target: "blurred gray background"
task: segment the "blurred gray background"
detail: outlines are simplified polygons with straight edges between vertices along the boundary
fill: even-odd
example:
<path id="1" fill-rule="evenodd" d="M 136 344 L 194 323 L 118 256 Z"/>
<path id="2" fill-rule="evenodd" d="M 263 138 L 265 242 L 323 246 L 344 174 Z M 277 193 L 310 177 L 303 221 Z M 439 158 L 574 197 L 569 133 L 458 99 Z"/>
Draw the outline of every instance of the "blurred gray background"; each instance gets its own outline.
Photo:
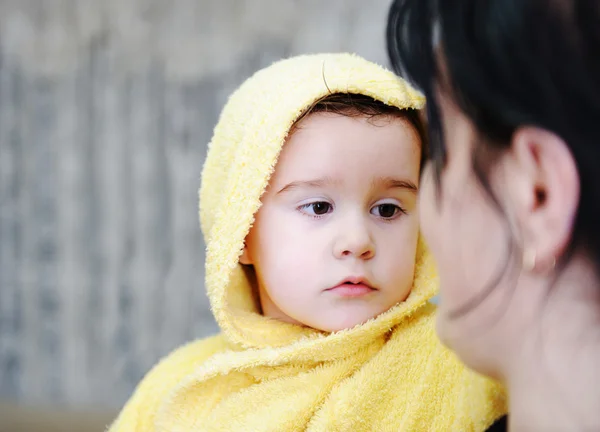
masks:
<path id="1" fill-rule="evenodd" d="M 197 218 L 197 188 L 206 147 L 220 111 L 230 93 L 250 74 L 278 59 L 301 53 L 350 50 L 385 66 L 384 27 L 389 0 L 0 0 L 0 398 L 14 405 L 55 406 L 73 410 L 119 408 L 139 380 L 159 358 L 184 342 L 216 332 L 203 287 L 203 245 Z"/>

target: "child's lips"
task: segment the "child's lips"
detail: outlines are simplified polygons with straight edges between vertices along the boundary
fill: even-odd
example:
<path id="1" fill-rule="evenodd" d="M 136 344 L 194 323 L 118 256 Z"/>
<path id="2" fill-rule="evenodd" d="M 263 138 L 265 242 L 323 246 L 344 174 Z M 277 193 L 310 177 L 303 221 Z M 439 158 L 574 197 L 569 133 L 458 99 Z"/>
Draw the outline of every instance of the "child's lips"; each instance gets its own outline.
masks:
<path id="1" fill-rule="evenodd" d="M 343 297 L 361 297 L 372 293 L 377 290 L 363 283 L 354 284 L 350 283 L 344 283 L 331 288 L 326 290 L 327 291 Z"/>
<path id="2" fill-rule="evenodd" d="M 363 277 L 350 277 L 343 280 L 339 283 L 333 287 L 326 290 L 327 292 L 331 292 L 337 295 L 345 297 L 359 297 L 373 293 L 375 291 L 377 291 L 367 279 Z"/>

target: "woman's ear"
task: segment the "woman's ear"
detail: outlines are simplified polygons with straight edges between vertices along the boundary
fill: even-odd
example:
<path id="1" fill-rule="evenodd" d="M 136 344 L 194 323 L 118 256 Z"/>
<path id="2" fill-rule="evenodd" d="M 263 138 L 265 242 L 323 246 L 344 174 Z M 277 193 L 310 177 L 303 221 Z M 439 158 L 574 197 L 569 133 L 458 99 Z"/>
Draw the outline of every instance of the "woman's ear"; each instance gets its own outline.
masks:
<path id="1" fill-rule="evenodd" d="M 513 186 L 513 194 L 517 191 L 516 198 L 517 212 L 523 232 L 524 247 L 535 252 L 538 260 L 549 263 L 559 259 L 570 241 L 579 201 L 580 189 L 579 174 L 573 157 L 566 143 L 558 136 L 541 128 L 531 127 L 522 127 L 514 133 L 512 143 L 512 154 L 516 169 L 514 178 L 519 178 L 518 186 L 514 180 L 509 180 L 509 187 Z"/>

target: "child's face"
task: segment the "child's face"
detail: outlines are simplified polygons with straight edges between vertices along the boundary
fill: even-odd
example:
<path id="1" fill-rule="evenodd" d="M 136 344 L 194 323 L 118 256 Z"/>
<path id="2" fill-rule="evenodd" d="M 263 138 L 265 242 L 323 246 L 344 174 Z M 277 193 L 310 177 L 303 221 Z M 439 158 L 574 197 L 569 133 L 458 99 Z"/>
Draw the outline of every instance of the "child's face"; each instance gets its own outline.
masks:
<path id="1" fill-rule="evenodd" d="M 243 264 L 253 264 L 256 272 L 264 315 L 326 331 L 335 331 L 352 327 L 378 315 L 406 298 L 412 286 L 419 227 L 418 223 L 416 187 L 419 183 L 420 140 L 415 130 L 406 120 L 399 118 L 368 119 L 360 117 L 350 118 L 334 114 L 316 113 L 304 118 L 285 144 L 254 224 L 246 240 L 246 247 L 240 260 Z"/>

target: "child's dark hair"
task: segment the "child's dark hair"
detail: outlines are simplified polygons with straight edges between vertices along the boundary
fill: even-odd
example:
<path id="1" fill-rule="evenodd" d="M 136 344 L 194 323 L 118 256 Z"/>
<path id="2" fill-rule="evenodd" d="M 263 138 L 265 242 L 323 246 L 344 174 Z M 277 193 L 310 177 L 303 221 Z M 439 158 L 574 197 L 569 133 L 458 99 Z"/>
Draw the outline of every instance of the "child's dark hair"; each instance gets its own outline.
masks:
<path id="1" fill-rule="evenodd" d="M 384 117 L 405 119 L 415 130 L 420 138 L 421 146 L 421 166 L 427 158 L 427 139 L 425 126 L 419 110 L 413 109 L 401 109 L 394 106 L 388 105 L 383 102 L 366 95 L 350 93 L 332 93 L 318 100 L 305 110 L 295 122 L 296 125 L 304 118 L 311 114 L 324 112 L 336 114 L 348 117 L 365 117 L 372 119 Z"/>

